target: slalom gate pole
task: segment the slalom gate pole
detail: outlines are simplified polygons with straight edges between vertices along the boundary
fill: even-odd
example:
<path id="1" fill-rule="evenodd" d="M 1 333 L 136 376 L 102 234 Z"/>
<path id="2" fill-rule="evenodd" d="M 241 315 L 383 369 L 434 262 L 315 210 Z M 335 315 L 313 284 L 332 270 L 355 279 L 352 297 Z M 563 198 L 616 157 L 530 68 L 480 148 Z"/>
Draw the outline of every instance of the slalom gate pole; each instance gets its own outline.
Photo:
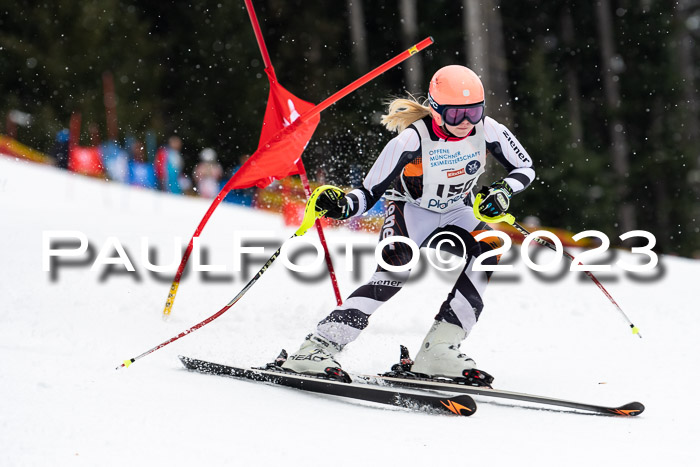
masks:
<path id="1" fill-rule="evenodd" d="M 315 219 L 315 226 L 321 243 L 324 250 L 324 254 L 327 267 L 329 273 L 337 304 L 339 307 L 343 303 L 332 261 L 328 248 L 325 236 L 320 219 Z M 310 197 L 312 194 L 305 167 L 301 159 L 301 157 L 297 163 L 299 170 L 299 175 L 302 181 L 307 198 Z"/>
<path id="2" fill-rule="evenodd" d="M 295 122 L 299 124 L 316 115 L 347 95 L 396 65 L 429 46 L 434 42 L 432 37 L 428 37 L 361 77 L 332 95 L 322 102 L 300 116 Z M 199 236 L 201 232 L 216 208 L 226 196 L 233 187 L 233 176 L 221 190 L 200 222 L 187 247 L 170 288 L 163 312 L 163 318 L 167 319 L 171 312 L 181 278 L 193 247 L 193 238 Z"/>
<path id="3" fill-rule="evenodd" d="M 262 57 L 265 70 L 268 71 L 271 79 L 276 81 L 276 77 L 258 20 L 251 0 L 245 0 L 245 4 L 256 38 Z M 339 289 L 336 276 L 329 251 L 328 247 L 320 220 L 316 220 L 315 225 L 320 241 L 324 250 L 324 254 L 327 267 L 338 306 L 342 305 L 342 298 Z M 305 167 L 301 158 L 297 162 L 297 166 L 302 183 L 304 188 L 307 198 L 312 194 Z"/>
<path id="4" fill-rule="evenodd" d="M 265 69 L 270 69 L 272 76 L 276 78 L 269 54 L 265 44 L 261 29 L 251 0 L 245 0 L 244 2 L 250 19 L 263 60 L 263 62 Z"/>
<path id="5" fill-rule="evenodd" d="M 364 75 L 329 97 L 305 113 L 301 115 L 300 120 L 306 120 L 316 115 L 347 95 L 391 68 L 397 65 L 422 50 L 431 45 L 434 41 L 432 37 L 428 37 L 419 42 L 373 70 Z"/>
<path id="6" fill-rule="evenodd" d="M 204 320 L 162 343 L 152 348 L 133 358 L 125 360 L 116 368 L 117 370 L 124 367 L 128 367 L 136 361 L 201 328 L 222 315 L 238 302 L 258 280 L 272 264 L 280 254 L 282 247 L 281 245 L 256 274 L 236 296 L 217 312 Z M 325 211 L 317 212 L 315 207 L 317 198 L 322 192 L 330 189 L 340 191 L 337 187 L 327 185 L 316 188 L 311 195 L 306 205 L 304 216 L 301 226 L 297 230 L 290 238 L 302 236 L 312 227 L 317 218 L 325 214 Z"/>
<path id="7" fill-rule="evenodd" d="M 506 214 L 496 217 L 487 217 L 480 214 L 478 207 L 481 202 L 482 195 L 480 193 L 476 195 L 473 206 L 473 210 L 476 218 L 482 222 L 491 223 L 495 223 L 504 222 L 512 226 L 525 237 L 531 234 L 530 232 L 517 222 L 512 214 Z M 635 326 L 626 314 L 598 279 L 589 271 L 582 271 L 590 278 L 609 300 L 628 324 L 634 334 L 641 338 L 642 336 L 637 326 Z M 545 239 L 538 237 L 534 237 L 535 242 L 554 251 L 557 251 L 557 247 Z M 564 255 L 573 262 L 576 258 L 566 251 L 562 250 Z M 578 265 L 584 265 L 579 262 Z"/>

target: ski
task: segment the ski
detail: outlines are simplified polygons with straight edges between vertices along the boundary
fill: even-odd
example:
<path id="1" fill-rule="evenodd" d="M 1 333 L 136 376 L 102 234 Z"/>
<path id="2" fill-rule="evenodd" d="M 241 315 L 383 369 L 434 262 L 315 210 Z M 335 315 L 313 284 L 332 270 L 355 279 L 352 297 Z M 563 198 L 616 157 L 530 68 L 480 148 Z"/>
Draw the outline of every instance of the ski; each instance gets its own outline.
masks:
<path id="1" fill-rule="evenodd" d="M 368 383 L 362 384 L 340 381 L 319 377 L 291 373 L 280 370 L 271 370 L 259 368 L 239 368 L 182 356 L 178 357 L 187 369 L 202 373 L 226 376 L 253 381 L 294 388 L 306 391 L 364 401 L 372 402 L 416 410 L 470 416 L 474 414 L 477 408 L 476 403 L 468 394 L 452 395 L 442 395 L 427 393 L 419 389 L 403 388 Z"/>
<path id="2" fill-rule="evenodd" d="M 440 391 L 514 400 L 548 405 L 573 409 L 607 415 L 622 416 L 636 416 L 642 413 L 645 408 L 641 402 L 631 402 L 618 407 L 609 407 L 601 405 L 577 402 L 544 396 L 514 392 L 486 387 L 477 387 L 449 381 L 442 381 L 429 379 L 401 377 L 384 375 L 371 376 L 367 375 L 359 375 L 355 377 L 372 384 L 380 384 L 396 388 L 412 388 L 416 389 Z"/>

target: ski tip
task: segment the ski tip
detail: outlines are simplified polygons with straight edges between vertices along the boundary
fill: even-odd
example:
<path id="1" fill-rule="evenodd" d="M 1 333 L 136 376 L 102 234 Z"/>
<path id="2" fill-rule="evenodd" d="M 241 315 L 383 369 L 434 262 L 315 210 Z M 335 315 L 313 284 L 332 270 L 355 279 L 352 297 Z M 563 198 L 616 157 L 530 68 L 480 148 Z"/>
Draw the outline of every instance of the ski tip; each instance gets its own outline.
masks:
<path id="1" fill-rule="evenodd" d="M 639 402 L 632 402 L 625 405 L 621 406 L 617 408 L 613 408 L 609 409 L 609 412 L 614 415 L 627 416 L 637 416 L 641 414 L 645 410 L 645 406 Z"/>
<path id="2" fill-rule="evenodd" d="M 445 399 L 441 399 L 440 402 L 444 407 L 452 413 L 462 416 L 471 416 L 476 412 L 477 408 L 475 401 L 470 396 L 464 395 L 456 396 Z"/>
<path id="3" fill-rule="evenodd" d="M 199 370 L 199 366 L 204 362 L 185 356 L 181 355 L 178 355 L 178 358 L 184 367 L 188 370 Z"/>

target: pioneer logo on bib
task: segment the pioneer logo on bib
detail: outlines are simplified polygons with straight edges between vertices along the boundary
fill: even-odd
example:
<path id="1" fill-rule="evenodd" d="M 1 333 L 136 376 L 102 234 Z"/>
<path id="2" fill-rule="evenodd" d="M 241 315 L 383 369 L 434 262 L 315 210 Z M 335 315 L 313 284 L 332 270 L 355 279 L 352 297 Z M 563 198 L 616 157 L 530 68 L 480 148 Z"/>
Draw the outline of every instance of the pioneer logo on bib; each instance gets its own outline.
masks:
<path id="1" fill-rule="evenodd" d="M 448 178 L 452 178 L 465 174 L 465 168 L 453 171 L 447 171 L 447 176 Z"/>
<path id="2" fill-rule="evenodd" d="M 428 209 L 433 208 L 437 208 L 441 210 L 447 209 L 447 208 L 463 199 L 464 195 L 463 193 L 458 194 L 458 195 L 448 199 L 444 200 L 440 198 L 430 198 L 428 202 Z"/>

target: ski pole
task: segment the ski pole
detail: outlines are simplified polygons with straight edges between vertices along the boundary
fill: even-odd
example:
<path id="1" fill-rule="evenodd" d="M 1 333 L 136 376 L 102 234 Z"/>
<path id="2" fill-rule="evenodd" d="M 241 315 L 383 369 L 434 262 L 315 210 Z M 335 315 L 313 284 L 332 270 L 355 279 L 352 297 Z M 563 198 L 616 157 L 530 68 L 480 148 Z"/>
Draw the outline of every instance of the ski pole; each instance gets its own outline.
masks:
<path id="1" fill-rule="evenodd" d="M 236 296 L 217 312 L 204 320 L 162 343 L 152 348 L 133 358 L 125 360 L 116 368 L 117 370 L 123 367 L 128 367 L 136 361 L 201 328 L 219 317 L 239 301 L 245 294 L 257 281 L 265 272 L 277 258 L 281 251 L 282 247 L 281 245 L 256 274 Z M 317 218 L 325 214 L 325 211 L 316 212 L 316 200 L 321 193 L 327 190 L 342 191 L 338 188 L 330 185 L 323 185 L 314 190 L 309 199 L 306 205 L 302 224 L 290 238 L 302 236 L 313 226 Z"/>
<path id="2" fill-rule="evenodd" d="M 492 217 L 483 216 L 477 209 L 481 202 L 482 194 L 480 193 L 476 195 L 473 206 L 474 215 L 480 221 L 488 223 L 497 223 L 504 222 L 512 226 L 517 230 L 526 238 L 531 233 L 517 222 L 512 214 L 507 213 L 500 216 Z M 632 333 L 642 337 L 637 326 L 634 325 L 626 314 L 598 279 L 589 271 L 583 271 L 597 286 L 614 306 L 631 328 Z M 533 238 L 537 243 L 557 252 L 556 246 L 544 239 L 537 237 Z M 573 262 L 575 257 L 563 249 L 563 254 Z M 579 261 L 578 265 L 583 265 Z"/>

